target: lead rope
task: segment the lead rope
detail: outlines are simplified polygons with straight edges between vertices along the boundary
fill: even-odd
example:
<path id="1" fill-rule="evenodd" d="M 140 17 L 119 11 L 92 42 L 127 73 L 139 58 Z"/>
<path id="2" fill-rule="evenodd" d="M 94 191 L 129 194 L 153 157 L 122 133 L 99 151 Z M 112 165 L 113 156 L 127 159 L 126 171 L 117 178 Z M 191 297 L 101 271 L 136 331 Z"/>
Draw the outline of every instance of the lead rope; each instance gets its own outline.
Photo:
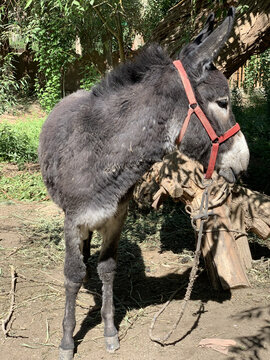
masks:
<path id="1" fill-rule="evenodd" d="M 170 345 L 170 344 L 166 342 L 170 337 L 177 327 L 183 316 L 188 302 L 190 299 L 191 294 L 196 277 L 197 279 L 197 274 L 199 263 L 200 256 L 201 252 L 201 246 L 203 231 L 204 224 L 213 213 L 208 211 L 209 201 L 209 189 L 211 182 L 205 186 L 198 214 L 192 215 L 191 220 L 192 225 L 195 230 L 198 231 L 198 237 L 192 269 L 190 273 L 189 280 L 185 295 L 179 315 L 176 321 L 170 331 L 162 338 L 157 337 L 153 335 L 155 325 L 158 318 L 164 311 L 168 306 L 177 292 L 179 292 L 185 285 L 180 286 L 170 297 L 169 299 L 163 306 L 154 316 L 149 329 L 149 336 L 151 340 L 160 344 L 163 346 Z M 199 231 L 195 224 L 197 220 L 201 220 L 200 221 Z"/>

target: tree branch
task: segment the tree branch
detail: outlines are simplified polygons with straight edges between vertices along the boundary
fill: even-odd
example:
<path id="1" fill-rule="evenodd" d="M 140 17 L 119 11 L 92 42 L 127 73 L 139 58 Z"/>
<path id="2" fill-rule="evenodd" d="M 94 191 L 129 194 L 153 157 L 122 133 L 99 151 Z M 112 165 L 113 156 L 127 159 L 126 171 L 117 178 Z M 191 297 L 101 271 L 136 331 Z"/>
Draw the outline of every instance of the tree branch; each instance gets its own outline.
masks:
<path id="1" fill-rule="evenodd" d="M 106 20 L 99 9 L 96 7 L 92 6 L 93 9 L 96 13 L 102 22 L 110 33 L 118 40 L 119 40 L 119 36 L 108 24 Z"/>

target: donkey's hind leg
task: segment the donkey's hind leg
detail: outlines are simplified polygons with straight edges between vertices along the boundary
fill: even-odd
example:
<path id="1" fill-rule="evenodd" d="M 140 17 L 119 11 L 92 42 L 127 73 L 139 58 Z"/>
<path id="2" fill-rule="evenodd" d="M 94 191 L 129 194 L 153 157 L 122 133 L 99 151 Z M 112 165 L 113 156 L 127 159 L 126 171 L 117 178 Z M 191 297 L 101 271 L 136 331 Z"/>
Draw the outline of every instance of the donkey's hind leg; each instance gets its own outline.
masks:
<path id="1" fill-rule="evenodd" d="M 74 347 L 73 332 L 76 324 L 75 315 L 75 305 L 76 297 L 86 273 L 86 267 L 83 261 L 83 257 L 80 250 L 80 244 L 81 240 L 80 235 L 80 230 L 78 227 L 74 226 L 72 220 L 66 217 L 64 226 L 65 234 L 66 251 L 64 271 L 65 277 L 65 291 L 66 295 L 65 312 L 63 322 L 63 336 L 59 350 L 60 352 L 59 360 L 72 360 L 73 358 Z"/>
<path id="2" fill-rule="evenodd" d="M 122 203 L 118 208 L 116 215 L 107 221 L 105 225 L 99 230 L 103 237 L 103 241 L 98 266 L 98 273 L 103 285 L 102 290 L 102 306 L 101 313 L 104 324 L 104 333 L 106 349 L 109 352 L 113 352 L 119 348 L 119 342 L 117 330 L 114 324 L 114 315 L 113 292 L 113 282 L 116 269 L 116 261 L 118 244 L 127 211 L 127 203 Z"/>

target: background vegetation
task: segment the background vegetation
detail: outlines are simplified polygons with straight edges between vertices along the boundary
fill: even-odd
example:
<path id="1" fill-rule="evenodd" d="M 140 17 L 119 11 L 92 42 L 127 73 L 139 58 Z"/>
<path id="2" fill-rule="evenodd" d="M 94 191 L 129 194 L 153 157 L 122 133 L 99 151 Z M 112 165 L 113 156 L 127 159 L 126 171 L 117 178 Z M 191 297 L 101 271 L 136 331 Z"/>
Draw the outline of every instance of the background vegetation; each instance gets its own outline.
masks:
<path id="1" fill-rule="evenodd" d="M 135 42 L 143 37 L 144 42 L 150 41 L 160 26 L 168 25 L 168 33 L 174 20 L 174 11 L 181 4 L 190 6 L 182 13 L 189 13 L 189 21 L 184 25 L 188 28 L 180 42 L 186 42 L 192 39 L 198 7 L 197 1 L 157 0 L 18 0 L 0 0 L 0 113 L 13 113 L 33 100 L 37 100 L 46 113 L 64 96 L 78 88 L 90 89 L 105 73 L 119 63 L 134 55 L 142 42 L 137 43 L 135 48 Z M 246 184 L 254 189 L 269 193 L 270 145 L 269 113 L 270 109 L 270 48 L 261 54 L 253 55 L 245 68 L 244 81 L 241 88 L 233 87 L 232 92 L 235 114 L 247 138 L 251 151 L 250 169 L 244 180 Z M 26 168 L 25 173 L 9 177 L 1 176 L 2 196 L 6 198 L 30 199 L 34 200 L 47 198 L 40 178 L 30 170 L 24 164 L 37 162 L 38 137 L 44 118 L 43 116 L 10 122 L 3 114 L 0 123 L 0 162 L 16 164 L 19 172 Z M 205 1 L 208 12 L 214 10 L 218 18 L 223 17 L 231 1 Z M 239 15 L 251 10 L 250 0 L 245 1 L 233 1 L 238 7 Z M 6 165 L 2 165 L 2 174 L 6 174 Z"/>
<path id="2" fill-rule="evenodd" d="M 0 81 L 5 85 L 5 93 L 0 93 L 0 103 L 8 103 L 13 106 L 14 95 L 18 93 L 18 83 L 14 88 L 14 77 L 10 76 L 10 58 L 14 52 L 18 51 L 18 47 L 27 47 L 28 54 L 34 53 L 34 59 L 38 64 L 38 74 L 34 84 L 34 92 L 43 108 L 50 110 L 55 103 L 67 93 L 66 72 L 75 71 L 78 64 L 80 83 L 81 87 L 89 88 L 106 70 L 110 69 L 120 61 L 124 62 L 131 50 L 133 41 L 136 34 L 144 34 L 145 42 L 149 38 L 153 29 L 166 13 L 169 8 L 178 2 L 174 0 L 149 1 L 131 0 L 108 0 L 104 1 L 98 0 L 42 0 L 38 1 L 30 0 L 19 0 L 15 2 L 7 0 L 0 2 L 0 37 L 2 44 L 0 48 L 0 62 L 6 64 L 0 75 Z M 7 100 L 6 92 L 10 93 Z M 75 48 L 76 40 L 78 49 Z M 16 57 L 12 58 L 16 63 Z M 17 40 L 12 42 L 12 38 Z M 6 106 L 1 109 L 6 110 Z"/>
<path id="3" fill-rule="evenodd" d="M 258 0 L 258 10 L 250 0 L 205 1 L 149 0 L 4 0 L 0 0 L 0 113 L 12 108 L 18 100 L 30 94 L 37 97 L 42 107 L 48 111 L 58 102 L 60 98 L 80 87 L 89 89 L 104 73 L 118 64 L 135 55 L 139 47 L 144 43 L 154 40 L 163 43 L 163 37 L 171 41 L 178 52 L 185 42 L 189 41 L 205 19 L 207 13 L 214 11 L 218 20 L 224 16 L 229 6 L 233 4 L 238 7 L 238 13 L 240 18 L 249 12 L 268 11 L 267 6 L 261 4 L 262 0 Z M 250 87 L 255 77 L 263 77 L 263 85 L 268 94 L 269 51 L 250 62 L 247 76 L 246 87 Z M 177 16 L 182 13 L 186 16 L 179 20 Z M 204 10 L 202 15 L 202 5 Z M 170 31 L 172 36 L 170 40 Z"/>

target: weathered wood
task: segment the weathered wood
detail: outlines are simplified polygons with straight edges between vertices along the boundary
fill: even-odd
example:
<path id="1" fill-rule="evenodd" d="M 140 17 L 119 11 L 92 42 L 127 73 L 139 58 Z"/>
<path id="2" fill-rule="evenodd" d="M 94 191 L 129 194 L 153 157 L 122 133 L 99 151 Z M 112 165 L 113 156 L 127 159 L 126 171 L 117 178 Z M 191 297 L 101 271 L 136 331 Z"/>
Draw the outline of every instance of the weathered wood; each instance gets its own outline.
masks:
<path id="1" fill-rule="evenodd" d="M 243 207 L 243 201 L 241 206 L 232 203 L 232 194 L 230 197 L 230 203 L 228 204 L 230 211 L 229 215 L 232 226 L 232 228 L 238 230 L 234 234 L 235 239 L 238 249 L 241 260 L 246 269 L 251 269 L 252 265 L 252 259 L 248 242 L 247 234 L 246 229 L 245 217 Z M 244 199 L 241 200 L 244 201 Z"/>
<path id="2" fill-rule="evenodd" d="M 255 233 L 263 239 L 267 239 L 270 235 L 270 197 L 264 194 L 242 187 L 238 186 L 234 190 L 232 194 L 231 211 L 233 218 L 239 218 L 240 216 L 239 211 L 242 212 L 242 215 L 246 230 L 251 231 Z"/>
<path id="3" fill-rule="evenodd" d="M 267 239 L 270 235 L 270 229 L 268 225 L 262 220 L 258 218 L 254 218 L 252 221 L 252 226 L 250 229 L 250 230 L 261 238 L 263 239 Z"/>
<path id="4" fill-rule="evenodd" d="M 250 286 L 249 280 L 248 280 L 244 265 L 241 259 L 239 251 L 232 232 L 229 230 L 233 228 L 230 219 L 226 213 L 226 205 L 222 205 L 214 209 L 215 216 L 207 222 L 206 231 L 205 242 L 202 247 L 202 252 L 205 258 L 208 252 L 210 252 L 212 256 L 217 275 L 221 283 L 222 288 L 225 289 L 242 287 L 246 287 Z M 213 265 L 206 262 L 208 268 Z"/>
<path id="5" fill-rule="evenodd" d="M 205 223 L 205 235 L 202 247 L 202 254 L 205 261 L 206 267 L 212 285 L 216 290 L 221 285 L 223 289 L 251 286 L 245 270 L 251 268 L 252 260 L 247 237 L 247 231 L 253 231 L 265 239 L 270 233 L 270 197 L 239 186 L 235 187 L 226 183 L 224 179 L 214 173 L 210 193 L 209 202 L 215 215 Z M 142 199 L 154 200 L 153 207 L 158 207 L 166 196 L 170 196 L 176 201 L 181 201 L 186 204 L 190 213 L 195 215 L 199 208 L 203 192 L 204 176 L 202 166 L 198 163 L 189 159 L 179 152 L 175 152 L 165 158 L 163 162 L 155 164 L 150 172 L 145 175 L 142 182 L 135 190 L 135 197 L 140 204 Z"/>
<path id="6" fill-rule="evenodd" d="M 213 208 L 214 216 L 209 218 L 209 219 L 205 224 L 205 235 L 201 250 L 205 262 L 208 275 L 214 289 L 219 289 L 220 285 L 225 290 L 231 288 L 246 287 L 250 286 L 250 284 L 246 274 L 245 265 L 246 261 L 241 258 L 239 249 L 235 241 L 232 223 L 231 223 L 229 215 L 229 209 L 227 205 L 228 197 L 224 202 L 221 196 L 221 203 Z M 189 195 L 193 194 L 192 202 L 186 198 L 184 200 L 185 204 L 189 204 L 194 211 L 200 207 L 203 191 L 200 187 L 199 188 L 194 180 L 191 184 L 192 189 L 189 193 Z M 212 189 L 213 191 L 210 190 L 210 203 L 216 203 L 216 198 L 219 198 L 218 189 L 223 182 L 215 173 Z M 194 162 L 189 162 L 189 167 L 199 165 Z M 249 247 L 245 250 L 249 252 L 249 257 L 246 255 L 247 258 L 251 258 Z M 188 184 L 186 183 L 186 189 Z"/>
<path id="7" fill-rule="evenodd" d="M 246 235 L 240 235 L 239 238 L 236 239 L 236 243 L 238 250 L 239 255 L 243 265 L 247 270 L 250 270 L 252 267 L 252 258 L 249 246 L 248 239 Z"/>

